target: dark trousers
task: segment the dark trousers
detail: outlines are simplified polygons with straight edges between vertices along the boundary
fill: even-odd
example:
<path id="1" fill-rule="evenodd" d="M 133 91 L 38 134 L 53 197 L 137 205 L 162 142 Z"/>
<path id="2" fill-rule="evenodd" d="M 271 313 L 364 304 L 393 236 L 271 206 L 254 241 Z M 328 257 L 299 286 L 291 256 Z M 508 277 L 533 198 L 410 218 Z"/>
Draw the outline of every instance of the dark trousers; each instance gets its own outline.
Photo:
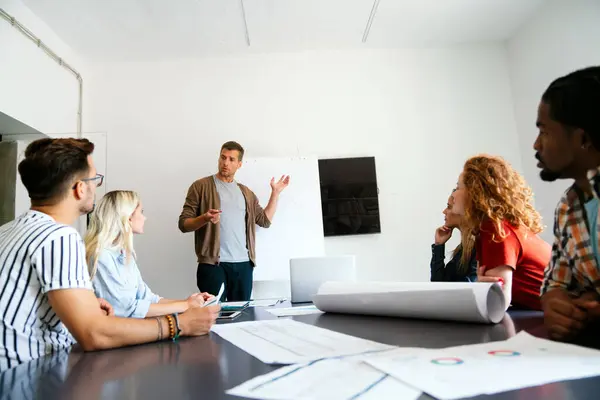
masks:
<path id="1" fill-rule="evenodd" d="M 252 290 L 253 276 L 253 265 L 249 262 L 230 263 L 222 262 L 217 265 L 205 264 L 199 264 L 197 271 L 197 286 L 201 292 L 207 292 L 216 296 L 218 293 L 222 283 L 226 285 L 220 301 L 245 301 L 250 300 Z"/>

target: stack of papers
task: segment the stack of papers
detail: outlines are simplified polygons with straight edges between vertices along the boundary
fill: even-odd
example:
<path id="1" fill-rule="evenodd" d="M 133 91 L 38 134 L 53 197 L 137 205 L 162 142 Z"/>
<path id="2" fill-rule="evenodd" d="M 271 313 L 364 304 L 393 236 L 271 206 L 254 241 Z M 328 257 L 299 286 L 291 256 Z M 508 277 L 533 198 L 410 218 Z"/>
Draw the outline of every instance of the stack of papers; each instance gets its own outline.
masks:
<path id="1" fill-rule="evenodd" d="M 224 311 L 239 311 L 243 310 L 248 307 L 250 302 L 248 301 L 240 301 L 236 302 L 225 302 L 221 303 L 221 310 Z"/>
<path id="2" fill-rule="evenodd" d="M 399 348 L 331 331 L 289 319 L 246 322 L 214 326 L 212 331 L 264 362 L 271 364 L 293 364 L 276 371 L 253 379 L 228 391 L 229 394 L 253 398 L 280 399 L 396 398 L 415 399 L 423 392 L 441 400 L 450 400 L 486 394 L 491 394 L 561 381 L 596 376 L 600 376 L 600 351 L 538 338 L 524 332 L 504 341 L 439 349 Z"/>

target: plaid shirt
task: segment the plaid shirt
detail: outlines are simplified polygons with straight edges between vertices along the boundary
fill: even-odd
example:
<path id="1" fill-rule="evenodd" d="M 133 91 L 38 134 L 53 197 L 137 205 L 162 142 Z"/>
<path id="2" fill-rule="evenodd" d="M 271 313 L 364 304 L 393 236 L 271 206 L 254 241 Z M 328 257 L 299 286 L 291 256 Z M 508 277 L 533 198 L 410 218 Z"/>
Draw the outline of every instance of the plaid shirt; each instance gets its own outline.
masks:
<path id="1" fill-rule="evenodd" d="M 586 212 L 584 204 L 593 198 L 575 185 L 569 188 L 561 199 L 555 211 L 554 230 L 555 239 L 552 249 L 552 257 L 550 263 L 545 271 L 545 277 L 541 289 L 541 295 L 551 290 L 559 288 L 564 290 L 577 297 L 587 291 L 596 291 L 600 294 L 600 269 L 592 246 Z M 593 191 L 593 196 L 600 199 L 600 167 L 596 170 L 592 170 L 588 175 Z M 599 220 L 593 229 L 600 229 Z"/>

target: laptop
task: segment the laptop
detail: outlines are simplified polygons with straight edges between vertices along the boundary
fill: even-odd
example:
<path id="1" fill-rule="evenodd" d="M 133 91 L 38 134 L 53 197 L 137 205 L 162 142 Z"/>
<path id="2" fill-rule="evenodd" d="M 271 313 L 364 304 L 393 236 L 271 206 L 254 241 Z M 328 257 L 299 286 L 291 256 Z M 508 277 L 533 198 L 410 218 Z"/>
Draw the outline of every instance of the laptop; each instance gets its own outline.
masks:
<path id="1" fill-rule="evenodd" d="M 312 302 L 312 297 L 317 293 L 319 288 L 324 282 L 331 281 L 343 281 L 352 282 L 356 281 L 355 256 L 333 256 L 329 257 L 321 257 L 299 258 L 290 259 L 290 271 L 291 303 L 301 303 Z"/>

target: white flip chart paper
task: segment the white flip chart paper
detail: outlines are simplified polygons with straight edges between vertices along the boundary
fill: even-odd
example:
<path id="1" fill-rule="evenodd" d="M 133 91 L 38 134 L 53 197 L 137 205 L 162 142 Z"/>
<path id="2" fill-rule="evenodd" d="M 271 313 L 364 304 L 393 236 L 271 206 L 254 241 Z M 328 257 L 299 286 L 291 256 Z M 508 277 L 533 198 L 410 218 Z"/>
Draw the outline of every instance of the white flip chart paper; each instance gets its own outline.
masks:
<path id="1" fill-rule="evenodd" d="M 505 313 L 505 301 L 500 285 L 489 283 L 464 283 L 442 282 L 410 283 L 368 282 L 326 282 L 320 288 L 318 292 L 313 298 L 313 302 L 321 311 L 328 312 L 389 316 L 413 318 L 435 319 L 485 323 L 497 323 L 501 321 Z"/>

